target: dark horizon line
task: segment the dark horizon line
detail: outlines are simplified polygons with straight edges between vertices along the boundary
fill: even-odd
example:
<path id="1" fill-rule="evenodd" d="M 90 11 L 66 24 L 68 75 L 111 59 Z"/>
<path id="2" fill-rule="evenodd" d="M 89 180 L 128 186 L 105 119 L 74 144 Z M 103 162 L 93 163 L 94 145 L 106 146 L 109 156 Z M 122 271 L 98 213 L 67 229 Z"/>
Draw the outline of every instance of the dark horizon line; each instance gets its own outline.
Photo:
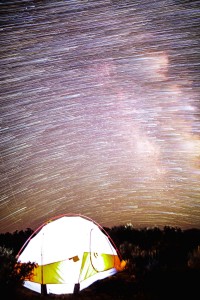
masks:
<path id="1" fill-rule="evenodd" d="M 121 224 L 117 225 L 114 225 L 110 227 L 106 226 L 100 226 L 104 229 L 107 230 L 111 230 L 115 228 L 121 228 L 119 227 L 129 228 L 129 227 L 133 229 L 134 230 L 140 231 L 145 230 L 152 230 L 157 229 L 161 231 L 163 231 L 168 228 L 170 229 L 174 229 L 182 232 L 195 230 L 196 231 L 200 231 L 200 228 L 196 227 L 192 227 L 184 228 L 184 229 L 178 226 L 173 226 L 169 225 L 159 226 L 134 227 L 134 225 L 130 224 Z M 29 227 L 28 227 L 24 229 L 17 229 L 11 232 L 11 231 L 0 232 L 0 235 L 7 234 L 13 234 L 21 232 L 25 232 L 30 230 L 34 232 L 35 230 Z"/>

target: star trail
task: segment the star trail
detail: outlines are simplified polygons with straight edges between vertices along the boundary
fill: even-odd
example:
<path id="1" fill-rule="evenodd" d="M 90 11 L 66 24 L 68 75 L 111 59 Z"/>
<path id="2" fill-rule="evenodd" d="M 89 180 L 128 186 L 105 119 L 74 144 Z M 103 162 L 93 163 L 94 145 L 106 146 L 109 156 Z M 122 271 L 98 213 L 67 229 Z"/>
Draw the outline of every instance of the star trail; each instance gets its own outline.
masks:
<path id="1" fill-rule="evenodd" d="M 9 232 L 29 228 L 33 229 L 55 216 L 66 213 L 78 213 L 90 217 L 102 225 L 109 227 L 131 223 L 135 228 L 173 226 L 183 228 L 200 228 L 200 82 L 199 78 L 200 46 L 200 1 L 169 0 L 165 1 L 98 0 L 15 1 L 0 1 L 0 167 L 0 232 Z"/>

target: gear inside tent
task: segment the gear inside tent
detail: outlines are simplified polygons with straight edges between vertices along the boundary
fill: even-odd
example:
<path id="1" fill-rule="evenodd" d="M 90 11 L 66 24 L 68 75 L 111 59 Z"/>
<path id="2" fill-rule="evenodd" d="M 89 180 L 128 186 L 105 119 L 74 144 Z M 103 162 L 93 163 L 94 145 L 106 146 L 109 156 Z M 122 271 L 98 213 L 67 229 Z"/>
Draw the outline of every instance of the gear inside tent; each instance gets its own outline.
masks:
<path id="1" fill-rule="evenodd" d="M 22 247 L 18 254 L 18 262 L 23 263 L 31 262 L 36 264 L 31 277 L 24 281 L 24 286 L 39 293 L 52 294 L 71 294 L 82 290 L 94 283 L 95 281 L 103 279 L 123 270 L 125 266 L 125 262 L 121 259 L 120 254 L 112 240 L 103 228 L 98 224 L 92 220 L 84 216 L 78 215 L 62 215 L 51 220 L 40 226 L 31 236 Z"/>

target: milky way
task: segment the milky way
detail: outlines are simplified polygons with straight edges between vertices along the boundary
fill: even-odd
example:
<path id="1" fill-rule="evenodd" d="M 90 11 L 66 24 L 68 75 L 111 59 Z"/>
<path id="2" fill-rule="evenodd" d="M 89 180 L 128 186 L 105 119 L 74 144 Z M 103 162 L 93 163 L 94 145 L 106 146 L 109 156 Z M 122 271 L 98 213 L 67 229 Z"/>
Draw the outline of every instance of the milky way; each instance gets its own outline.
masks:
<path id="1" fill-rule="evenodd" d="M 0 1 L 0 133 L 1 172 L 0 183 L 0 232 L 8 232 L 29 228 L 33 229 L 55 216 L 66 213 L 78 213 L 90 217 L 104 226 L 110 227 L 130 223 L 136 228 L 174 226 L 184 228 L 200 227 L 200 103 L 199 75 L 200 49 L 200 1 L 169 0 L 165 1 L 127 1 L 90 0 L 56 1 L 17 1 L 13 1 Z"/>

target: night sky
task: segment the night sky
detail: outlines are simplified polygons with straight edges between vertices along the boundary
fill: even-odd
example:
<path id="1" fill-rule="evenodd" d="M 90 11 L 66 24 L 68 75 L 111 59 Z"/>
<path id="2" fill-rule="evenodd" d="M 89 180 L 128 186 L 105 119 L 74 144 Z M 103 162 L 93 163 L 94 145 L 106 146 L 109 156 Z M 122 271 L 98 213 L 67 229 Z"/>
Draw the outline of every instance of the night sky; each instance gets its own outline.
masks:
<path id="1" fill-rule="evenodd" d="M 200 1 L 169 0 L 165 1 L 142 0 L 87 0 L 55 1 L 51 0 L 15 1 L 0 1 L 0 165 L 0 232 L 12 232 L 29 228 L 34 229 L 51 218 L 66 213 L 82 214 L 93 219 L 103 226 L 111 227 L 131 223 L 135 228 L 172 226 L 184 229 L 191 228 L 200 228 L 200 37 Z"/>

